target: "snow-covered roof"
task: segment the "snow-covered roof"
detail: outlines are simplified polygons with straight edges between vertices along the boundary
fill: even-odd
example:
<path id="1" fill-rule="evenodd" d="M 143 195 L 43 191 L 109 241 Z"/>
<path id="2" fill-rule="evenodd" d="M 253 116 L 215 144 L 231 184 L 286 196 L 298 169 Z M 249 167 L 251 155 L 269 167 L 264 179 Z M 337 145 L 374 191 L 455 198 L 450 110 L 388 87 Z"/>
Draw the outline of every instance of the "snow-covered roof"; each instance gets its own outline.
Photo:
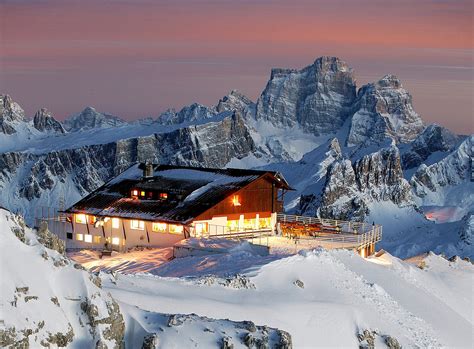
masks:
<path id="1" fill-rule="evenodd" d="M 217 169 L 164 165 L 154 165 L 154 175 L 148 178 L 142 176 L 145 164 L 136 164 L 75 204 L 65 211 L 72 213 L 86 213 L 98 216 L 106 216 L 185 223 L 190 221 L 218 203 L 257 179 L 264 177 L 275 183 L 276 188 L 291 189 L 283 177 L 278 172 L 240 169 Z M 134 189 L 157 192 L 168 193 L 168 200 L 161 200 L 157 198 L 138 200 L 130 197 L 130 192 Z"/>

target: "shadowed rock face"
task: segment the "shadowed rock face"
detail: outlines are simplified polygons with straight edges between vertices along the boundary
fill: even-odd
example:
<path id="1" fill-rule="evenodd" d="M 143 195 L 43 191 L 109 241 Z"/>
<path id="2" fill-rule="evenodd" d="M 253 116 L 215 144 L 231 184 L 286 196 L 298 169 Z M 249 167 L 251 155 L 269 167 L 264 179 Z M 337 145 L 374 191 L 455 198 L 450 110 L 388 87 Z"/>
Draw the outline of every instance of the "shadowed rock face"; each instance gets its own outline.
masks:
<path id="1" fill-rule="evenodd" d="M 306 130 L 317 135 L 332 133 L 339 129 L 350 115 L 352 104 L 356 97 L 356 90 L 355 79 L 351 68 L 344 62 L 335 57 L 320 57 L 313 64 L 301 70 L 283 69 L 272 69 L 271 78 L 257 103 L 256 110 L 256 118 L 270 120 L 274 125 L 289 126 L 300 125 Z"/>
<path id="2" fill-rule="evenodd" d="M 18 132 L 15 128 L 16 123 L 24 122 L 25 115 L 23 110 L 17 103 L 13 101 L 9 95 L 0 95 L 0 133 L 8 134 L 12 134 Z"/>
<path id="3" fill-rule="evenodd" d="M 398 143 L 413 141 L 424 128 L 423 122 L 419 116 L 414 110 L 412 104 L 412 96 L 403 88 L 399 79 L 392 75 L 386 75 L 382 79 L 375 83 L 371 83 L 364 86 L 359 90 L 357 100 L 354 105 L 354 109 L 355 113 L 352 117 L 351 127 L 347 141 L 348 146 L 360 145 L 379 144 L 387 137 L 391 138 Z"/>
<path id="4" fill-rule="evenodd" d="M 36 129 L 40 131 L 50 131 L 58 133 L 66 133 L 61 123 L 57 121 L 47 109 L 43 108 L 35 113 L 33 120 L 33 124 Z"/>
<path id="5" fill-rule="evenodd" d="M 442 152 L 453 151 L 457 144 L 462 138 L 443 127 L 435 124 L 434 125 L 430 125 L 415 139 L 411 145 L 410 150 L 403 154 L 402 159 L 403 168 L 408 169 L 416 167 L 420 165 L 432 154 L 436 152 Z"/>

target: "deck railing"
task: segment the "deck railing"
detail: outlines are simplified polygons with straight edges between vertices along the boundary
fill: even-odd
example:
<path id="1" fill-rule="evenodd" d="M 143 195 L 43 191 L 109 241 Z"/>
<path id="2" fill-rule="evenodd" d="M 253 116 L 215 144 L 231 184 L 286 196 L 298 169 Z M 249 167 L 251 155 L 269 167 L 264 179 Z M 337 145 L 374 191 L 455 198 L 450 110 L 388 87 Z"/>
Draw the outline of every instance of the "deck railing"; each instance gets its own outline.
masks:
<path id="1" fill-rule="evenodd" d="M 277 215 L 277 223 L 295 223 L 299 225 L 310 227 L 319 226 L 321 231 L 317 236 L 298 237 L 298 239 L 316 240 L 317 241 L 341 244 L 341 248 L 345 245 L 353 245 L 360 249 L 378 242 L 382 240 L 382 225 L 370 224 L 363 222 L 357 222 L 311 217 L 292 215 L 287 215 L 281 213 Z"/>

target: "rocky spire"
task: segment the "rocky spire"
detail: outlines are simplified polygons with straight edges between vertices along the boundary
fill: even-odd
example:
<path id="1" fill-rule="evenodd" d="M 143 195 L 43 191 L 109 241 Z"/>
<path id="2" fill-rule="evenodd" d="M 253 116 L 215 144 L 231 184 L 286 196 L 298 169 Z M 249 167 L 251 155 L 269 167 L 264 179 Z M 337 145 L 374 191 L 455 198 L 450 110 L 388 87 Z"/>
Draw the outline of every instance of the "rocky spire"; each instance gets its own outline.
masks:
<path id="1" fill-rule="evenodd" d="M 33 124 L 36 129 L 42 132 L 46 131 L 50 131 L 60 133 L 66 133 L 61 123 L 55 119 L 49 111 L 45 108 L 42 108 L 35 113 L 33 120 Z"/>
<path id="2" fill-rule="evenodd" d="M 0 133 L 8 134 L 12 134 L 16 132 L 15 124 L 20 122 L 24 122 L 25 115 L 23 109 L 15 102 L 12 99 L 9 95 L 0 95 Z"/>

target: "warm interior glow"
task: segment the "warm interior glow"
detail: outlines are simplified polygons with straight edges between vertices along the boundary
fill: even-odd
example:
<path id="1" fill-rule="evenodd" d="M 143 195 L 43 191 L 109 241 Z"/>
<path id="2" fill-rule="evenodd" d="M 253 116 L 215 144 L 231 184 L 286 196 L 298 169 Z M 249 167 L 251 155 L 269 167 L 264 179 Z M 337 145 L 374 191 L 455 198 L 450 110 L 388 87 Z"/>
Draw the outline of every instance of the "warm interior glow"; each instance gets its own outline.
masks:
<path id="1" fill-rule="evenodd" d="M 170 223 L 169 227 L 169 231 L 170 233 L 179 234 L 183 233 L 183 226 L 179 225 L 171 225 Z"/>
<path id="2" fill-rule="evenodd" d="M 155 222 L 153 223 L 152 224 L 152 231 L 157 232 L 166 232 L 167 230 L 167 224 L 165 223 L 159 223 Z"/>
<path id="3" fill-rule="evenodd" d="M 88 243 L 92 243 L 92 235 L 88 234 L 85 234 L 84 237 L 84 241 Z"/>
<path id="4" fill-rule="evenodd" d="M 83 234 L 76 234 L 76 240 L 81 241 L 83 241 Z"/>
<path id="5" fill-rule="evenodd" d="M 119 245 L 120 243 L 120 238 L 116 237 L 113 237 L 112 240 L 112 244 L 115 245 Z"/>
<path id="6" fill-rule="evenodd" d="M 75 222 L 81 224 L 86 224 L 87 220 L 86 219 L 86 215 L 84 214 L 76 214 L 75 217 Z"/>
<path id="7" fill-rule="evenodd" d="M 95 244 L 100 244 L 102 239 L 102 237 L 100 236 L 93 236 L 93 240 Z"/>
<path id="8" fill-rule="evenodd" d="M 133 191 L 132 189 L 132 197 L 138 197 L 138 190 L 134 189 Z"/>
<path id="9" fill-rule="evenodd" d="M 117 229 L 119 228 L 120 221 L 119 218 L 112 218 L 112 228 Z"/>
<path id="10" fill-rule="evenodd" d="M 168 198 L 168 194 L 166 193 L 160 193 L 160 198 L 163 199 L 167 199 Z"/>
<path id="11" fill-rule="evenodd" d="M 141 191 L 141 196 L 144 197 L 145 197 L 145 193 L 146 195 L 145 191 Z"/>
<path id="12" fill-rule="evenodd" d="M 136 220 L 131 220 L 131 228 L 133 229 L 140 230 L 144 230 L 145 226 L 145 222 L 144 221 Z"/>
<path id="13" fill-rule="evenodd" d="M 232 204 L 235 206 L 241 206 L 239 195 L 234 195 L 232 200 Z"/>

